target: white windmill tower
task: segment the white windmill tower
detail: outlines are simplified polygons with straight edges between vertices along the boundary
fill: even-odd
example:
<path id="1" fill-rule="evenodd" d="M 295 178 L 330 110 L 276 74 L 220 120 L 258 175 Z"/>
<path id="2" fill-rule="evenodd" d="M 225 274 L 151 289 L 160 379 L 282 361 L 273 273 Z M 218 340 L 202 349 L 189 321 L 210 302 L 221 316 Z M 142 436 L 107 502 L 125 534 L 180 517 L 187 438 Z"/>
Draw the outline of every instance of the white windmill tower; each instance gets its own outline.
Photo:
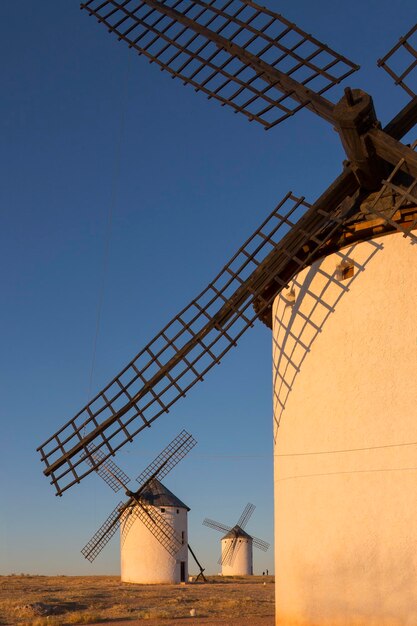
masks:
<path id="1" fill-rule="evenodd" d="M 141 502 L 147 506 L 153 517 L 156 513 L 161 515 L 166 523 L 172 528 L 175 536 L 181 540 L 181 545 L 174 555 L 169 553 L 161 542 L 138 517 L 127 510 L 121 520 L 121 581 L 126 582 L 148 584 L 152 583 L 167 584 L 175 584 L 188 581 L 188 524 L 187 515 L 190 508 L 178 498 L 158 480 L 154 478 L 141 494 Z"/>
<path id="2" fill-rule="evenodd" d="M 221 556 L 218 562 L 222 565 L 222 576 L 248 576 L 253 575 L 253 546 L 254 546 L 266 552 L 270 544 L 262 540 L 254 537 L 250 535 L 244 530 L 255 508 L 254 504 L 248 503 L 242 513 L 236 525 L 230 527 L 223 524 L 207 518 L 203 522 L 204 525 L 226 534 L 221 538 Z"/>
<path id="3" fill-rule="evenodd" d="M 119 503 L 104 523 L 82 550 L 83 555 L 92 563 L 120 526 L 121 568 L 121 581 L 126 582 L 144 584 L 162 583 L 167 584 L 174 584 L 188 581 L 188 550 L 192 555 L 200 570 L 200 576 L 204 579 L 203 570 L 188 542 L 188 525 L 187 516 L 189 508 L 159 481 L 197 444 L 193 437 L 183 430 L 152 462 L 136 479 L 140 486 L 134 493 L 125 486 L 130 479 L 115 463 L 108 459 L 102 462 L 95 470 L 115 492 L 122 487 L 129 498 L 127 502 Z M 90 463 L 99 463 L 104 455 L 101 451 L 89 448 Z"/>

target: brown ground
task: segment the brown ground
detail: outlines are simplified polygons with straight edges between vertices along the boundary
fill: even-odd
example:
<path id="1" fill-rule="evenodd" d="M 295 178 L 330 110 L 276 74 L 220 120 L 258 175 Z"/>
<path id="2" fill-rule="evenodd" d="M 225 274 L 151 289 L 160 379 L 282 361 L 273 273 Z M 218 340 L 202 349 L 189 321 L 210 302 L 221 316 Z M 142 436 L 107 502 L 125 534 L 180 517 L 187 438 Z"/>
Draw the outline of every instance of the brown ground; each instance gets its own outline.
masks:
<path id="1" fill-rule="evenodd" d="M 117 577 L 17 576 L 0 576 L 0 625 L 51 626 L 66 626 L 72 624 L 82 624 L 114 626 L 130 626 L 137 623 L 146 626 L 274 626 L 274 592 L 273 577 L 241 577 L 233 578 L 209 577 L 208 584 L 192 583 L 185 585 L 155 585 L 151 586 L 124 584 Z M 195 616 L 190 615 L 194 608 Z"/>

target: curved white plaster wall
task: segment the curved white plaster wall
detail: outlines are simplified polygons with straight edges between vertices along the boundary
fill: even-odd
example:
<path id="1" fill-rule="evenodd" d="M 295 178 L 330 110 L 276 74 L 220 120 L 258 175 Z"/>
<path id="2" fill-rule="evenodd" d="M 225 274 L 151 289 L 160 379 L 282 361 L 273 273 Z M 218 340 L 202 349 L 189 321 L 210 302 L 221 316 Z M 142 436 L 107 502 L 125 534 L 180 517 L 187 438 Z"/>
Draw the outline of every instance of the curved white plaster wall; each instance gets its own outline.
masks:
<path id="1" fill-rule="evenodd" d="M 122 582 L 146 584 L 178 584 L 181 580 L 181 561 L 185 562 L 185 581 L 188 581 L 188 553 L 187 510 L 183 508 L 166 507 L 163 514 L 165 519 L 174 529 L 179 536 L 184 532 L 184 544 L 174 559 L 142 522 L 136 518 L 126 533 L 124 527 L 125 523 L 128 518 L 124 517 L 121 524 L 121 578 Z"/>
<path id="2" fill-rule="evenodd" d="M 232 564 L 222 564 L 222 576 L 244 576 L 253 575 L 252 540 L 244 538 L 238 538 L 238 545 L 235 549 L 237 551 L 233 560 Z M 231 538 L 221 539 L 221 544 L 222 556 L 226 554 L 233 539 Z"/>
<path id="3" fill-rule="evenodd" d="M 327 258 L 302 272 L 294 281 L 295 303 L 291 306 L 289 292 L 275 299 L 273 315 L 275 482 L 275 557 L 277 626 L 415 626 L 417 622 L 417 443 L 417 419 L 416 400 L 417 362 L 417 248 L 400 235 L 396 234 L 369 242 L 365 242 Z M 355 275 L 341 283 L 334 272 L 344 255 L 355 263 Z"/>

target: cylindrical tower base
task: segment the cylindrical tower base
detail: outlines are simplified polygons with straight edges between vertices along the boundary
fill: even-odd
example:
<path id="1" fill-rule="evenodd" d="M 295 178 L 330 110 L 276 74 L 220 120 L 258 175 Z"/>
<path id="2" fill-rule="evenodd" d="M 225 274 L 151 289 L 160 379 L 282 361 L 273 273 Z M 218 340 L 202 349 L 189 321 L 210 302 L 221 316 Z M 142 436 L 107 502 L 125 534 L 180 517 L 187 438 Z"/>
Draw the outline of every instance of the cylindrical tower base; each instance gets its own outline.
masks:
<path id="1" fill-rule="evenodd" d="M 273 315 L 274 404 L 275 434 L 275 554 L 277 626 L 411 626 L 417 623 L 417 507 L 416 490 L 417 468 L 417 419 L 416 402 L 417 360 L 417 250 L 408 240 L 397 234 L 365 242 L 328 257 L 302 272 L 288 291 L 275 299 Z"/>
<path id="2" fill-rule="evenodd" d="M 175 584 L 188 581 L 187 515 L 187 510 L 183 508 L 166 507 L 163 514 L 165 519 L 175 530 L 179 537 L 183 537 L 184 545 L 174 557 L 164 548 L 158 540 L 138 518 L 132 521 L 130 516 L 124 515 L 121 525 L 121 581 L 140 584 Z"/>
<path id="3" fill-rule="evenodd" d="M 230 551 L 232 542 L 237 541 L 234 551 L 234 555 L 231 563 L 228 562 L 228 558 L 222 565 L 222 576 L 248 576 L 253 574 L 252 540 L 247 538 L 242 537 L 237 539 L 227 538 L 223 538 L 221 542 L 222 557 L 226 556 Z"/>

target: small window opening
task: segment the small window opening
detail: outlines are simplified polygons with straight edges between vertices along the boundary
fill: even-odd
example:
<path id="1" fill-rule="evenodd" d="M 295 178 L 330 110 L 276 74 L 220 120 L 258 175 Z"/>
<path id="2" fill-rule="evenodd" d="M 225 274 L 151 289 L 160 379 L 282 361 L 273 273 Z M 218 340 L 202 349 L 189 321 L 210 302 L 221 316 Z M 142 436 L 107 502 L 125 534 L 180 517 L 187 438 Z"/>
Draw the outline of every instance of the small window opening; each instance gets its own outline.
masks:
<path id="1" fill-rule="evenodd" d="M 183 530 L 181 533 L 181 537 L 182 545 L 184 545 L 185 541 L 185 533 Z"/>
<path id="2" fill-rule="evenodd" d="M 165 508 L 161 507 L 161 509 L 160 509 L 163 514 L 165 512 Z"/>
<path id="3" fill-rule="evenodd" d="M 293 287 L 292 287 L 288 290 L 287 290 L 283 296 L 283 300 L 284 300 L 286 306 L 294 306 L 296 299 L 296 295 L 295 291 Z"/>
<path id="4" fill-rule="evenodd" d="M 354 265 L 352 261 L 343 260 L 336 268 L 336 278 L 340 281 L 346 280 L 354 276 Z"/>
<path id="5" fill-rule="evenodd" d="M 179 514 L 179 509 L 178 510 L 177 508 L 176 513 Z"/>

